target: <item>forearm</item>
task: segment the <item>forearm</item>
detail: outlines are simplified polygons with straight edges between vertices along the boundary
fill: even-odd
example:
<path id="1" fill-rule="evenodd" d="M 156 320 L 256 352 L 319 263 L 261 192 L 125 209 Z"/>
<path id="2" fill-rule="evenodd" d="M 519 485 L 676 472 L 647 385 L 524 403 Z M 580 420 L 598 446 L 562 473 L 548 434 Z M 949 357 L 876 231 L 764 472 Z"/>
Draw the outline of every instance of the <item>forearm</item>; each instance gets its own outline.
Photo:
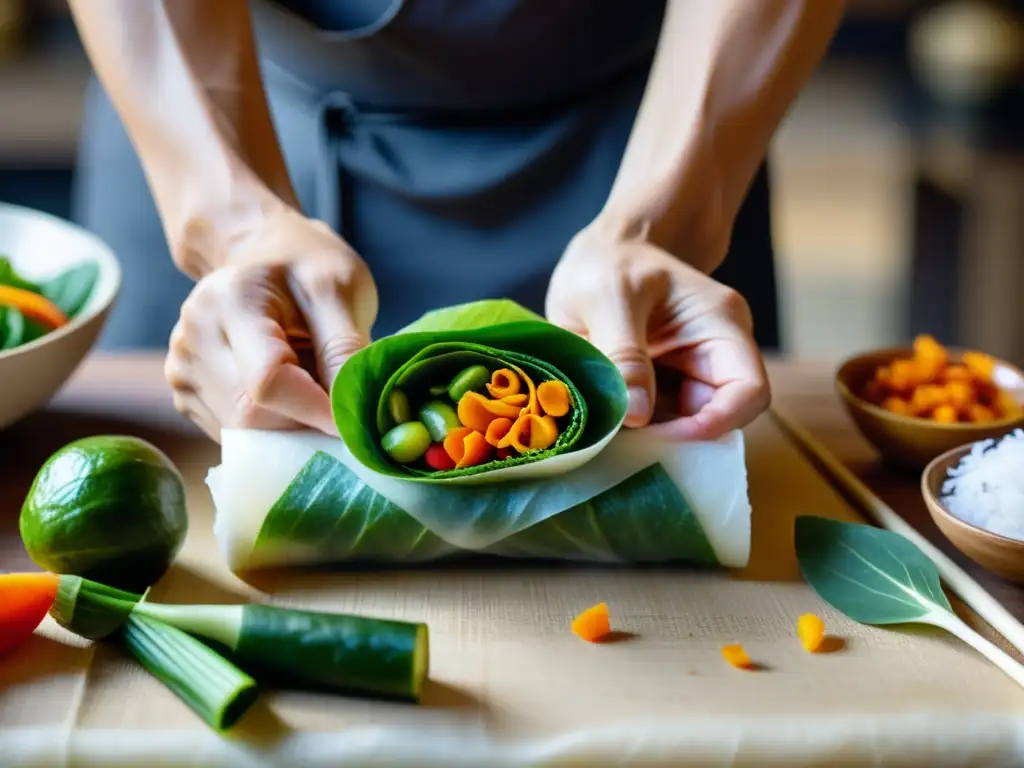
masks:
<path id="1" fill-rule="evenodd" d="M 618 174 L 606 204 L 595 225 L 624 237 L 643 237 L 668 250 L 685 238 L 693 244 L 691 252 L 675 254 L 710 274 L 725 253 L 700 253 L 700 241 L 719 241 L 727 235 L 779 123 L 825 53 L 842 16 L 844 0 L 669 0 L 659 45 L 646 90 Z"/>
<path id="2" fill-rule="evenodd" d="M 195 278 L 219 266 L 260 222 L 285 206 L 295 206 L 294 195 L 268 109 L 257 58 L 247 0 L 69 0 L 77 28 L 97 74 L 121 118 L 141 160 L 177 265 Z"/>

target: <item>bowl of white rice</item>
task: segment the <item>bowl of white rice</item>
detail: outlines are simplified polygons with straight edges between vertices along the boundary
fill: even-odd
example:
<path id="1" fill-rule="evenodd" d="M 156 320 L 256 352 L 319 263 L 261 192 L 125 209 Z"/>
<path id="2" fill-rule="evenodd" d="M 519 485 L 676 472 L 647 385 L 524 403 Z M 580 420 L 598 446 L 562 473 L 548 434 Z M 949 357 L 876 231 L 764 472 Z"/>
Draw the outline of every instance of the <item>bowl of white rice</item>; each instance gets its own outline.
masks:
<path id="1" fill-rule="evenodd" d="M 935 524 L 957 549 L 983 567 L 1009 580 L 1024 582 L 1024 430 L 1014 429 L 1002 437 L 982 440 L 951 450 L 938 457 L 927 466 L 922 475 L 922 493 Z"/>

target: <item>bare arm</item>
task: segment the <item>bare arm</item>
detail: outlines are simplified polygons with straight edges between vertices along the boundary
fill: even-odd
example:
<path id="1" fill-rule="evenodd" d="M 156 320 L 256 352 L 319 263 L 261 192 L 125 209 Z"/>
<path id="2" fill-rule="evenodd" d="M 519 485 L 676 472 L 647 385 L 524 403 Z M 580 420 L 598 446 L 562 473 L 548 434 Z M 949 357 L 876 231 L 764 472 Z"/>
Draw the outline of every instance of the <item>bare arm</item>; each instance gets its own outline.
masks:
<path id="1" fill-rule="evenodd" d="M 658 50 L 646 90 L 616 181 L 595 226 L 618 237 L 643 238 L 671 252 L 683 232 L 693 251 L 675 254 L 709 274 L 726 255 L 721 251 L 700 249 L 701 244 L 720 243 L 728 234 L 752 180 L 767 151 L 769 141 L 790 106 L 825 53 L 844 11 L 844 0 L 669 0 Z"/>
<path id="2" fill-rule="evenodd" d="M 247 0 L 70 0 L 69 4 L 79 32 L 94 67 L 121 118 L 141 160 L 177 266 L 194 277 L 201 277 L 227 260 L 232 250 L 259 229 L 260 223 L 298 205 L 271 120 L 260 73 Z"/>

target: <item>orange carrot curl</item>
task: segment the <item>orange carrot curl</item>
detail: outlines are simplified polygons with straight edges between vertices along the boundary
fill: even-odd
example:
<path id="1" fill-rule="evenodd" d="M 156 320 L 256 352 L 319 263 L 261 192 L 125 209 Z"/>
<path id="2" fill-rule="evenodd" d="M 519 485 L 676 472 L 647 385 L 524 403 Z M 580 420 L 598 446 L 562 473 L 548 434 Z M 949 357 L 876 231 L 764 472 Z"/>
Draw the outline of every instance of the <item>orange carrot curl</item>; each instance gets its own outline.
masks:
<path id="1" fill-rule="evenodd" d="M 610 622 L 608 610 L 606 603 L 602 602 L 584 611 L 575 618 L 571 625 L 572 631 L 583 640 L 594 643 L 598 642 L 610 633 Z"/>
<path id="2" fill-rule="evenodd" d="M 56 599 L 60 576 L 50 573 L 11 573 L 0 575 L 0 653 L 8 651 L 25 642 L 42 622 Z"/>

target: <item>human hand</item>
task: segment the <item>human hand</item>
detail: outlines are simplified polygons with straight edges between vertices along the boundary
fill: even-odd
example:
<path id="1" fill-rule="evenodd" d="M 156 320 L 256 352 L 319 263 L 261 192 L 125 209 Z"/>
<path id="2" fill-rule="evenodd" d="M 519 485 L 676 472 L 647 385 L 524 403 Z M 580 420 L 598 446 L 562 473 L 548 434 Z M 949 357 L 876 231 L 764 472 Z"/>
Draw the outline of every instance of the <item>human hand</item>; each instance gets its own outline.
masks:
<path id="1" fill-rule="evenodd" d="M 746 301 L 741 295 L 648 242 L 626 240 L 590 229 L 582 231 L 570 244 L 554 272 L 548 289 L 546 313 L 550 321 L 586 337 L 619 367 L 629 390 L 629 408 L 625 423 L 629 427 L 649 426 L 653 434 L 668 440 L 712 440 L 749 423 L 770 404 L 770 390 L 763 361 L 752 335 L 752 317 Z M 681 372 L 683 379 L 676 398 L 676 418 L 652 425 L 657 395 L 655 364 Z"/>
<path id="2" fill-rule="evenodd" d="M 271 430 L 310 428 L 337 435 L 327 392 L 345 360 L 366 344 L 379 307 L 376 286 L 364 261 L 329 227 L 289 210 L 271 218 L 235 249 L 225 263 L 198 281 L 182 308 L 180 319 L 172 332 L 164 373 L 172 388 L 175 406 L 218 442 L 221 428 L 249 428 Z M 311 346 L 316 360 L 316 377 L 300 364 L 300 347 Z"/>

